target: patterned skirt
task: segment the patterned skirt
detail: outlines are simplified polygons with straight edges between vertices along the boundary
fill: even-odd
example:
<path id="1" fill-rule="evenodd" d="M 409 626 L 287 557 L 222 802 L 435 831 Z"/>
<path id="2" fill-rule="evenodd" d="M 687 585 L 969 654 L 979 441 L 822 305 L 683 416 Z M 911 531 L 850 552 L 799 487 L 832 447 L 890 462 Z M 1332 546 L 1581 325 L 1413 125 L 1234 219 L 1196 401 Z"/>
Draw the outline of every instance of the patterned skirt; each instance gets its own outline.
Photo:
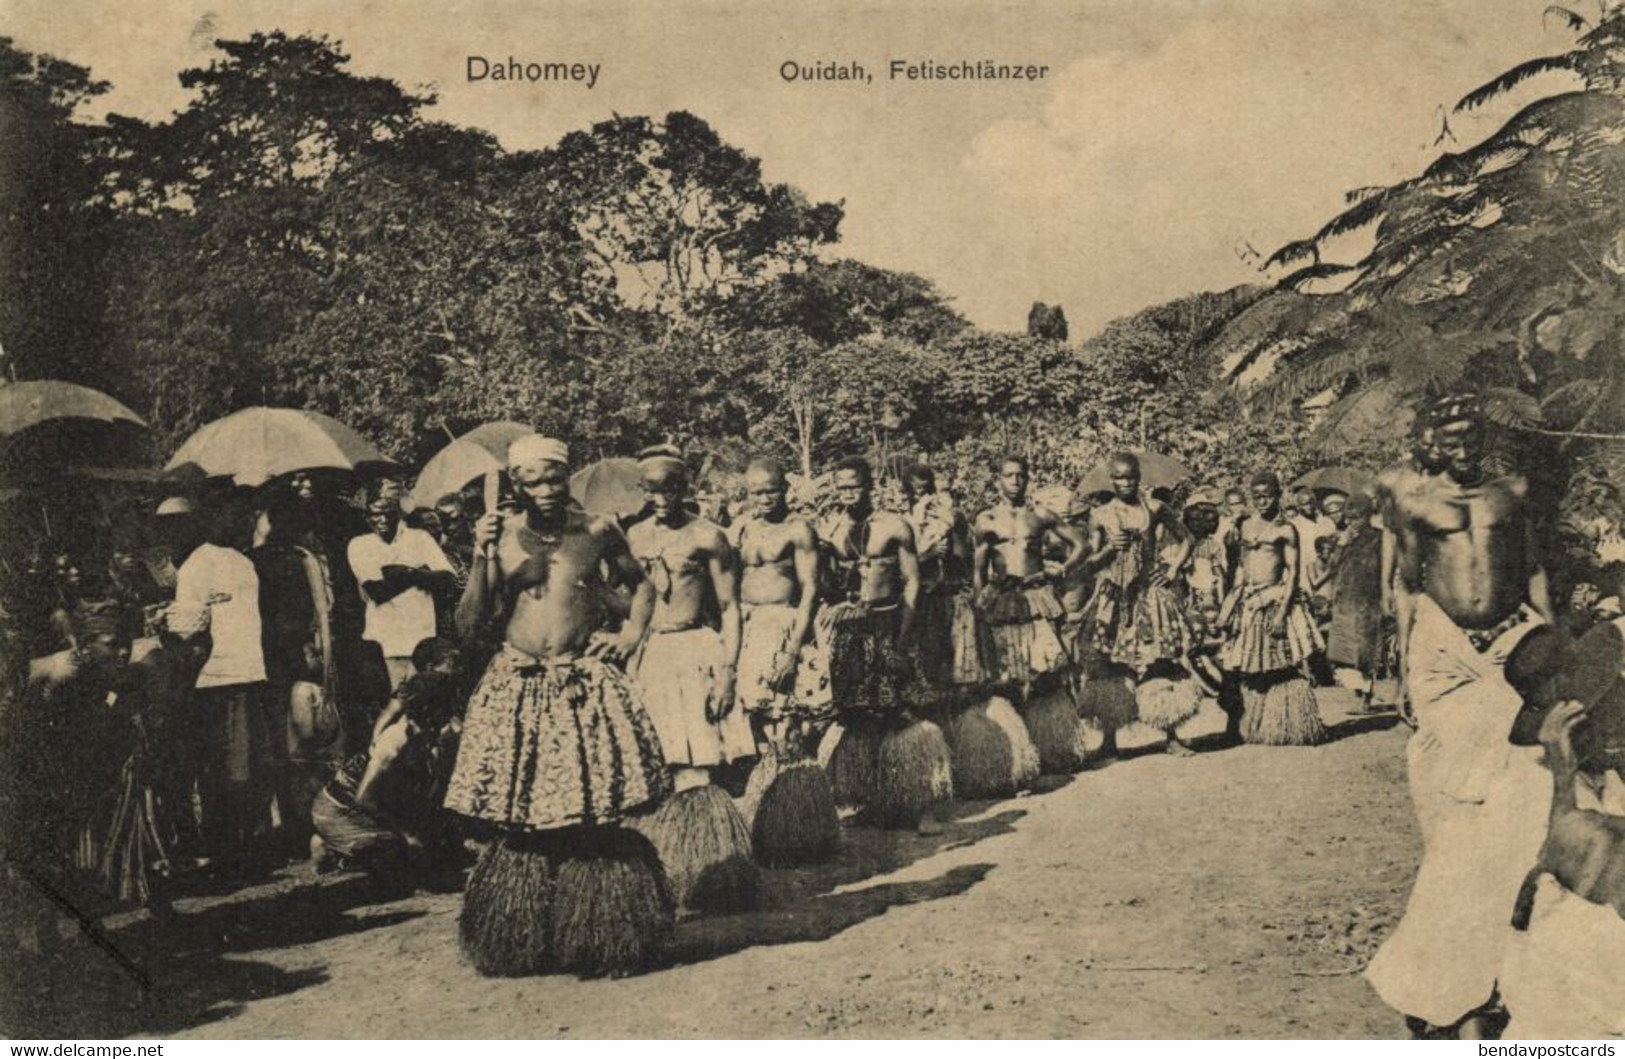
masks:
<path id="1" fill-rule="evenodd" d="M 1061 639 L 1058 626 L 1064 616 L 1064 610 L 1053 587 L 1047 584 L 994 587 L 981 598 L 981 614 L 987 628 L 991 647 L 990 666 L 992 680 L 1027 685 L 1042 676 L 1071 669 L 1072 659 Z"/>
<path id="2" fill-rule="evenodd" d="M 797 668 L 790 688 L 776 688 L 771 684 L 776 660 L 786 650 L 797 619 L 797 607 L 773 604 L 743 604 L 742 609 L 742 634 L 737 680 L 737 692 L 740 705 L 748 712 L 774 721 L 792 715 L 817 719 L 828 715 L 831 709 L 831 696 L 827 662 L 814 636 L 800 646 Z"/>
<path id="3" fill-rule="evenodd" d="M 915 624 L 920 676 L 925 682 L 936 687 L 973 686 L 985 683 L 990 679 L 989 661 L 993 656 L 992 640 L 988 630 L 978 614 L 969 593 L 941 586 L 920 596 Z"/>
<path id="4" fill-rule="evenodd" d="M 721 636 L 707 626 L 679 631 L 649 633 L 632 669 L 632 678 L 640 700 L 653 724 L 668 766 L 709 767 L 756 755 L 755 739 L 745 710 L 738 704 L 719 722 L 707 718 L 707 704 L 715 685 L 716 672 L 722 660 Z"/>
<path id="5" fill-rule="evenodd" d="M 633 811 L 670 795 L 670 780 L 654 725 L 622 673 L 601 660 L 586 657 L 540 660 L 505 644 L 490 662 L 469 703 L 459 751 L 445 801 L 446 809 L 505 827 L 539 830 L 582 824 L 614 824 Z"/>
<path id="6" fill-rule="evenodd" d="M 1286 599 L 1280 586 L 1264 586 L 1250 591 L 1239 587 L 1226 604 L 1231 634 L 1221 651 L 1220 662 L 1224 669 L 1241 674 L 1267 674 L 1296 668 L 1324 647 L 1324 641 L 1304 602 L 1299 598 L 1290 609 L 1282 630 L 1278 634 L 1270 627 Z"/>
<path id="7" fill-rule="evenodd" d="M 1142 672 L 1158 661 L 1179 660 L 1189 651 L 1195 633 L 1177 597 L 1169 588 L 1133 583 L 1126 587 L 1110 581 L 1101 581 L 1085 612 L 1096 651 L 1116 663 Z"/>
<path id="8" fill-rule="evenodd" d="M 821 609 L 815 624 L 816 634 L 827 652 L 830 687 L 836 714 L 843 719 L 901 716 L 906 708 L 904 689 L 909 681 L 909 661 L 897 647 L 898 612 L 895 608 L 873 609 L 861 603 L 837 603 Z"/>

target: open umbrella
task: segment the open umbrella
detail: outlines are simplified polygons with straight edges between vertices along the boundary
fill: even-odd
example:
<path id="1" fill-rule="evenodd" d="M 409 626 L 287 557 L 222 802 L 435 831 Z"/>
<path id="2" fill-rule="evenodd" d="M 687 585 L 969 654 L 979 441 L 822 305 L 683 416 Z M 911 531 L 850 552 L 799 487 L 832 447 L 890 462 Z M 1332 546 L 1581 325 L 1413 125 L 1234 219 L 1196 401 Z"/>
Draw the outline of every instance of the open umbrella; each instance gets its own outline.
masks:
<path id="1" fill-rule="evenodd" d="M 146 421 L 117 400 L 97 390 L 57 380 L 42 380 L 0 384 L 0 476 L 11 481 L 54 480 L 62 470 L 78 467 L 130 468 L 151 457 Z"/>
<path id="2" fill-rule="evenodd" d="M 642 486 L 642 479 L 637 460 L 615 457 L 600 460 L 584 467 L 570 477 L 571 496 L 588 512 L 602 517 L 619 519 L 642 510 L 646 499 Z"/>
<path id="3" fill-rule="evenodd" d="M 1148 493 L 1155 489 L 1172 489 L 1193 475 L 1193 471 L 1180 461 L 1152 452 L 1140 450 L 1129 450 L 1139 461 L 1141 477 L 1141 489 Z M 1088 472 L 1080 481 L 1077 491 L 1087 495 L 1112 491 L 1111 472 L 1111 461 L 1109 457 Z"/>
<path id="4" fill-rule="evenodd" d="M 531 427 L 513 421 L 499 421 L 480 426 L 458 437 L 434 455 L 424 466 L 407 500 L 407 510 L 432 508 L 443 496 L 459 492 L 471 482 L 488 472 L 505 466 L 508 447 L 514 439 L 533 432 Z"/>
<path id="5" fill-rule="evenodd" d="M 351 428 L 321 413 L 298 409 L 249 407 L 203 426 L 184 443 L 165 466 L 166 473 L 182 476 L 230 477 L 238 486 L 256 487 L 272 479 L 298 471 L 326 469 L 345 471 L 381 470 L 394 466 L 392 461 Z"/>
<path id="6" fill-rule="evenodd" d="M 1371 492 L 1376 484 L 1374 476 L 1359 469 L 1339 465 L 1319 468 L 1303 475 L 1291 483 L 1291 489 L 1309 489 L 1316 492 L 1336 492 L 1352 495 Z"/>

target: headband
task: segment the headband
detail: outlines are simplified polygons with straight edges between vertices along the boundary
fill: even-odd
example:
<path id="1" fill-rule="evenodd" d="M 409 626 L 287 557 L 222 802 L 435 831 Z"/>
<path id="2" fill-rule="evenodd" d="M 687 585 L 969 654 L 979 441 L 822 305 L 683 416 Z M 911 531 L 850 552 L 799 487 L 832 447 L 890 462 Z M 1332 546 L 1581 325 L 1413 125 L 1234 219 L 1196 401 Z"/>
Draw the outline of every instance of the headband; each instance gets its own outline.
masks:
<path id="1" fill-rule="evenodd" d="M 515 439 L 508 448 L 507 461 L 509 467 L 533 466 L 539 463 L 548 462 L 569 464 L 569 447 L 564 441 L 535 434 L 530 434 Z"/>

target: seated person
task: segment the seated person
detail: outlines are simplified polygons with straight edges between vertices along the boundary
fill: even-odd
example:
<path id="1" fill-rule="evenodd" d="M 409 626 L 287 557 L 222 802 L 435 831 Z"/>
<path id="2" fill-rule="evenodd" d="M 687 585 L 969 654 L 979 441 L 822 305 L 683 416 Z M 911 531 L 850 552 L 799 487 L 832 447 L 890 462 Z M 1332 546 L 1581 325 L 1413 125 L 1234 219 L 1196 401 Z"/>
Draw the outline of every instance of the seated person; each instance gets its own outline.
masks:
<path id="1" fill-rule="evenodd" d="M 369 750 L 348 757 L 318 796 L 312 808 L 311 858 L 319 873 L 351 866 L 370 871 L 388 872 L 404 867 L 409 858 L 447 837 L 440 805 L 456 746 L 448 745 L 466 696 L 458 675 L 459 653 L 447 642 L 433 637 L 420 643 L 412 655 L 415 672 L 403 681 L 378 722 Z"/>
<path id="2" fill-rule="evenodd" d="M 1527 741 L 1527 730 L 1536 723 L 1554 785 L 1549 833 L 1520 896 L 1512 925 L 1520 931 L 1509 951 L 1499 985 L 1510 1019 L 1505 1036 L 1512 1039 L 1580 1039 L 1625 1038 L 1625 772 L 1625 664 L 1625 630 L 1616 622 L 1597 627 L 1576 642 L 1549 651 L 1548 676 L 1519 687 L 1530 704 L 1513 734 L 1514 742 Z"/>

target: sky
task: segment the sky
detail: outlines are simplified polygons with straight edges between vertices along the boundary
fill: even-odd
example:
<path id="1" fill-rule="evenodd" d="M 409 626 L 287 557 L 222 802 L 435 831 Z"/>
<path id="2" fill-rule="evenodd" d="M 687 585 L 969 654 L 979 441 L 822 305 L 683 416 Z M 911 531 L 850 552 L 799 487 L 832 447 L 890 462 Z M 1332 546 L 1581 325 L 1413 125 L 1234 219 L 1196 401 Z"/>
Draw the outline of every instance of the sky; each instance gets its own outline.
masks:
<path id="1" fill-rule="evenodd" d="M 161 120 L 187 102 L 175 74 L 210 61 L 213 39 L 272 29 L 325 34 L 345 44 L 355 70 L 438 92 L 432 117 L 486 129 L 511 149 L 539 147 L 610 116 L 694 111 L 726 140 L 762 158 L 766 178 L 795 185 L 817 200 L 845 200 L 840 255 L 929 277 L 980 327 L 1019 331 L 1033 300 L 1062 304 L 1077 338 L 1118 316 L 1195 291 L 1224 289 L 1263 278 L 1237 251 L 1249 245 L 1264 253 L 1313 231 L 1339 209 L 1347 189 L 1404 179 L 1437 157 L 1441 112 L 1469 90 L 1524 58 L 1563 50 L 1573 38 L 1554 22 L 1543 28 L 1539 0 L 1044 0 L 775 2 L 496 0 L 280 0 L 0 0 L 0 30 L 25 48 L 81 63 L 114 86 L 94 110 Z M 1042 80 L 974 83 L 888 81 L 889 61 L 984 59 L 1050 67 Z M 467 81 L 470 57 L 599 64 L 597 84 Z M 782 63 L 860 62 L 874 83 L 784 81 Z M 1491 111 L 1449 117 L 1458 149 L 1493 130 L 1522 95 Z"/>

